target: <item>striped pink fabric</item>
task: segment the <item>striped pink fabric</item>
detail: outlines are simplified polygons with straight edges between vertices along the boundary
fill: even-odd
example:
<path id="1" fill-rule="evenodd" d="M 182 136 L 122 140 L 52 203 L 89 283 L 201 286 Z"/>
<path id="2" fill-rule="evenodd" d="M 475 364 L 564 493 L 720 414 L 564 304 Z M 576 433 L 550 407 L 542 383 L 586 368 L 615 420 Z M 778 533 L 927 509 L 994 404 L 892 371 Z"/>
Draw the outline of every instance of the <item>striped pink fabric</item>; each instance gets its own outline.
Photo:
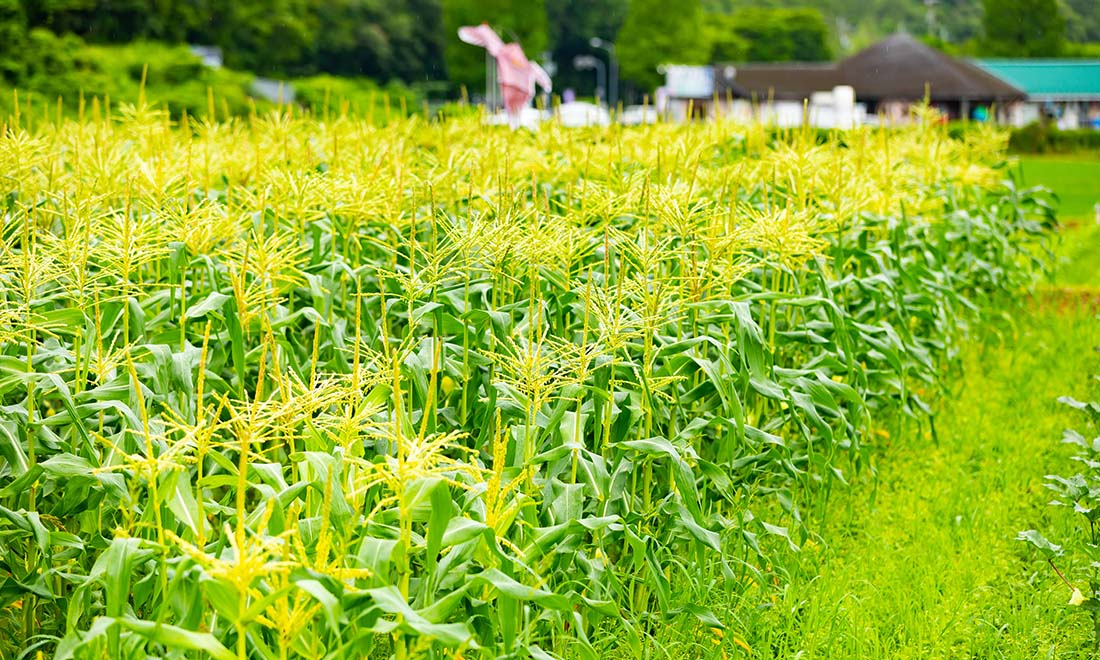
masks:
<path id="1" fill-rule="evenodd" d="M 488 25 L 484 23 L 478 26 L 462 26 L 458 31 L 459 38 L 467 43 L 484 47 L 497 62 L 497 75 L 506 112 L 513 130 L 519 126 L 520 114 L 534 96 L 536 83 L 547 91 L 551 91 L 552 85 L 548 74 L 536 63 L 528 60 L 519 44 L 515 43 L 504 43 L 500 38 Z"/>

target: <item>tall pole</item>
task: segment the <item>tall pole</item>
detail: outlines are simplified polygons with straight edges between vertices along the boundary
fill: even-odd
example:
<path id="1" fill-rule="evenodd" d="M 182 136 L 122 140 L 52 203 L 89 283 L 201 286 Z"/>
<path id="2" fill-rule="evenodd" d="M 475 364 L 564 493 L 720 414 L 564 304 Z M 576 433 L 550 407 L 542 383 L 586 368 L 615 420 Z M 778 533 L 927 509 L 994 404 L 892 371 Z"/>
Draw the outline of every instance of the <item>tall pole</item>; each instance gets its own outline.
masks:
<path id="1" fill-rule="evenodd" d="M 496 60 L 486 50 L 486 80 L 485 103 L 487 109 L 490 114 L 495 114 L 498 104 L 498 89 Z"/>
<path id="2" fill-rule="evenodd" d="M 617 108 L 618 98 L 618 89 L 619 75 L 618 60 L 616 56 L 614 44 L 596 37 L 592 37 L 589 42 L 589 45 L 594 48 L 601 49 L 607 52 L 609 57 L 610 77 L 609 104 L 613 111 Z"/>
<path id="3" fill-rule="evenodd" d="M 597 59 L 596 61 L 597 85 L 597 104 L 598 106 L 602 95 L 607 93 L 607 76 L 606 65 L 601 61 Z"/>

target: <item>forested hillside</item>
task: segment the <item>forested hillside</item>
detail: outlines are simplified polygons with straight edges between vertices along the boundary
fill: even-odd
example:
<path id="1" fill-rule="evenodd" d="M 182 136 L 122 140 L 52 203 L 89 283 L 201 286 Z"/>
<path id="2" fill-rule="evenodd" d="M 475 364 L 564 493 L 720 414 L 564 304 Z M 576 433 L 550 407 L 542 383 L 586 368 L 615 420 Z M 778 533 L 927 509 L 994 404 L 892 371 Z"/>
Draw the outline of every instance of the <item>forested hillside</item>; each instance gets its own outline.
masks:
<path id="1" fill-rule="evenodd" d="M 475 95 L 484 83 L 484 54 L 452 37 L 459 24 L 487 21 L 508 40 L 520 41 L 529 55 L 551 65 L 558 88 L 574 87 L 582 94 L 593 93 L 593 72 L 575 70 L 571 62 L 578 55 L 593 55 L 608 60 L 608 51 L 589 45 L 593 36 L 615 44 L 627 90 L 649 90 L 661 81 L 656 66 L 666 62 L 825 60 L 851 52 L 895 31 L 906 30 L 950 51 L 973 55 L 1076 56 L 1100 52 L 1100 3 L 1095 0 L 679 0 L 672 12 L 664 0 L 203 0 L 0 0 L 0 85 L 38 91 L 50 98 L 73 88 L 72 78 L 90 93 L 107 93 L 120 87 L 96 83 L 97 76 L 117 77 L 112 60 L 148 56 L 153 50 L 101 57 L 91 46 L 133 43 L 214 45 L 222 49 L 226 69 L 277 78 L 328 75 L 397 82 L 423 93 L 456 98 L 464 87 Z M 185 80 L 205 90 L 201 75 L 185 75 Z M 125 75 L 139 80 L 140 66 Z"/>
<path id="2" fill-rule="evenodd" d="M 900 29 L 923 36 L 931 36 L 949 43 L 959 43 L 982 37 L 983 0 L 705 0 L 704 5 L 709 11 L 729 13 L 748 7 L 812 7 L 820 10 L 838 34 L 838 38 L 849 43 L 849 47 L 857 47 Z M 1065 38 L 1072 42 L 1100 42 L 1100 3 L 1096 0 L 1056 0 L 1065 21 Z M 992 3 L 998 5 L 1005 3 L 1016 5 L 1037 4 L 1030 0 L 1003 0 Z"/>

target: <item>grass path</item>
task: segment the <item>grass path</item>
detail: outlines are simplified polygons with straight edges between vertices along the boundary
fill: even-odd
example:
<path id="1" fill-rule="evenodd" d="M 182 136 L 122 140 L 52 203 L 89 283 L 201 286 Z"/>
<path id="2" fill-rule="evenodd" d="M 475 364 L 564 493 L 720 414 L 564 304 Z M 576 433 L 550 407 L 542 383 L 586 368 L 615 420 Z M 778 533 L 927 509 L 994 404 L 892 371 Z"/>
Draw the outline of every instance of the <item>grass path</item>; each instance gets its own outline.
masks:
<path id="1" fill-rule="evenodd" d="M 1065 606 L 1070 593 L 1044 565 L 1034 561 L 1024 545 L 1013 540 L 1018 530 L 1031 527 L 1050 530 L 1068 521 L 1050 519 L 1041 477 L 1068 464 L 1069 451 L 1058 443 L 1063 429 L 1077 420 L 1055 400 L 1066 393 L 1085 396 L 1091 375 L 1100 372 L 1100 323 L 1079 314 L 1064 316 L 1040 316 L 1027 320 L 1014 337 L 974 346 L 965 357 L 966 376 L 957 397 L 938 414 L 939 443 L 927 437 L 881 451 L 879 492 L 870 500 L 868 489 L 858 487 L 844 497 L 865 499 L 853 503 L 851 514 L 822 531 L 831 544 L 806 572 L 820 577 L 795 581 L 765 621 L 753 646 L 764 656 L 862 658 L 1077 658 L 1091 638 L 1085 618 Z"/>
<path id="2" fill-rule="evenodd" d="M 1063 429 L 1081 422 L 1070 409 L 1055 402 L 1060 395 L 1100 396 L 1100 384 L 1091 377 L 1100 372 L 1100 322 L 1094 313 L 1034 311 L 1020 314 L 1014 327 L 971 344 L 963 356 L 965 376 L 937 416 L 938 439 L 926 433 L 880 449 L 877 493 L 864 483 L 837 498 L 836 508 L 848 510 L 820 530 L 829 547 L 803 552 L 804 578 L 795 578 L 775 606 L 743 620 L 755 657 L 872 658 L 1085 658 L 1091 645 L 1091 626 L 1080 610 L 1068 607 L 1069 590 L 1014 537 L 1019 530 L 1036 527 L 1059 539 L 1071 520 L 1046 504 L 1050 497 L 1042 484 L 1044 474 L 1066 470 L 1071 450 L 1059 443 Z"/>

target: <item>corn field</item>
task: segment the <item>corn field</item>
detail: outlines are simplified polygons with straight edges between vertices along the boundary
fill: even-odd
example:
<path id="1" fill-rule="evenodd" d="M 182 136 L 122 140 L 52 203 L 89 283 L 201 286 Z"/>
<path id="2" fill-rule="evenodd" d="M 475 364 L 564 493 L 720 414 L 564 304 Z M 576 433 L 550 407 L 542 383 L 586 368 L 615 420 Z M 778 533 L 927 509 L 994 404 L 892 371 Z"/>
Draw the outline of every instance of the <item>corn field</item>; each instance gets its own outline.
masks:
<path id="1" fill-rule="evenodd" d="M 1047 194 L 1014 186 L 1004 161 L 1005 136 L 986 128 L 952 139 L 929 110 L 911 128 L 858 129 L 833 135 L 727 123 L 511 132 L 466 119 L 431 122 L 414 116 L 380 126 L 344 115 L 300 116 L 284 110 L 246 120 L 181 120 L 143 104 L 93 112 L 78 122 L 10 117 L 0 134 L 0 658 L 456 658 L 743 657 L 749 652 L 725 603 L 763 604 L 784 583 L 784 561 L 809 542 L 833 492 L 874 469 L 869 450 L 906 426 L 928 429 L 958 344 L 992 299 L 1017 294 L 1045 267 L 1052 214 Z"/>

